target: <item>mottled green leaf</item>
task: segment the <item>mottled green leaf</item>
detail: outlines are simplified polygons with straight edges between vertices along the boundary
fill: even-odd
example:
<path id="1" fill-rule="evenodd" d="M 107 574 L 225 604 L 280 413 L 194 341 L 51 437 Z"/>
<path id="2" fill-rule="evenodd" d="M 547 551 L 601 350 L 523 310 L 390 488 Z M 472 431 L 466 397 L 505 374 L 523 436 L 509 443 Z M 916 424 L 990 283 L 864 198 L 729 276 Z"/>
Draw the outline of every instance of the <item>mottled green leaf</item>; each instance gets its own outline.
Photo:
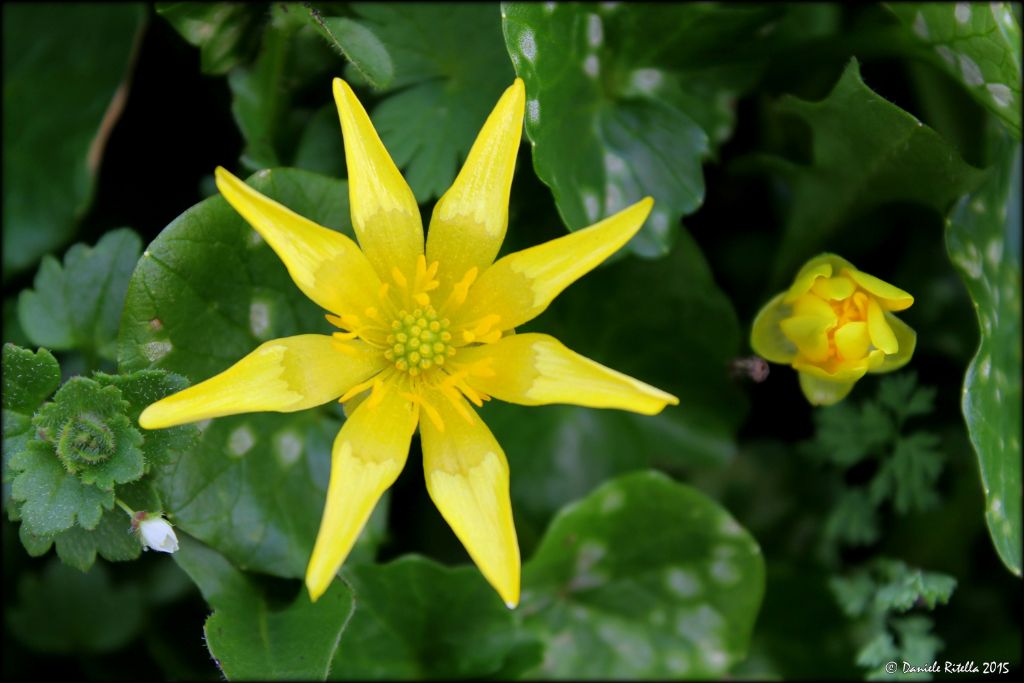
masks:
<path id="1" fill-rule="evenodd" d="M 87 573 L 83 573 L 52 559 L 40 574 L 22 574 L 17 587 L 18 602 L 5 611 L 6 623 L 12 634 L 33 650 L 44 653 L 80 656 L 84 653 L 108 653 L 124 646 L 137 634 L 143 623 L 142 596 L 136 584 L 115 585 L 103 564 L 95 566 Z"/>
<path id="2" fill-rule="evenodd" d="M 223 74 L 246 59 L 255 47 L 256 28 L 264 20 L 265 8 L 255 3 L 220 2 L 214 3 L 184 2 L 157 2 L 155 6 L 156 12 L 170 23 L 181 36 L 191 44 L 200 48 L 202 73 L 213 74 Z"/>
<path id="3" fill-rule="evenodd" d="M 182 214 L 150 244 L 129 284 L 118 349 L 122 372 L 158 367 L 181 374 L 195 384 L 229 367 L 265 340 L 302 333 L 328 333 L 331 329 L 321 310 L 303 296 L 276 255 L 259 236 L 219 195 L 203 201 Z M 290 414 L 261 413 L 200 422 L 200 442 L 186 454 L 155 463 L 155 482 L 172 522 L 217 550 L 239 567 L 287 577 L 303 577 L 322 512 L 329 473 L 330 449 L 339 427 L 339 410 L 328 405 L 323 409 Z M 322 225 L 350 232 L 346 183 L 303 171 L 279 169 L 259 172 L 248 180 L 256 189 Z M 380 540 L 368 533 L 363 543 Z"/>
<path id="4" fill-rule="evenodd" d="M 701 162 L 711 155 L 712 143 L 722 142 L 732 127 L 731 103 L 739 84 L 757 72 L 742 60 L 765 36 L 757 31 L 778 15 L 780 8 L 708 3 L 624 6 L 607 3 L 504 3 L 502 9 L 505 43 L 518 75 L 525 80 L 527 93 L 526 132 L 533 145 L 533 164 L 539 178 L 551 188 L 562 219 L 570 230 L 580 229 L 651 194 L 656 204 L 644 228 L 632 241 L 633 250 L 645 256 L 664 255 L 672 245 L 680 218 L 699 209 L 705 196 Z"/>
<path id="5" fill-rule="evenodd" d="M 571 406 L 522 406 L 493 401 L 485 404 L 480 413 L 506 453 L 511 467 L 511 493 L 520 535 L 539 535 L 553 514 L 569 502 L 583 497 L 605 481 L 630 471 L 655 467 L 673 468 L 723 464 L 733 453 L 727 441 L 718 441 L 700 436 L 678 410 L 669 409 L 658 416 L 647 416 L 616 410 L 602 410 Z M 708 447 L 687 452 L 687 448 L 702 442 Z"/>
<path id="6" fill-rule="evenodd" d="M 731 516 L 703 494 L 654 472 L 628 474 L 608 483 L 558 515 L 524 570 L 522 610 L 525 625 L 546 640 L 547 648 L 539 673 L 544 677 L 594 678 L 705 678 L 722 675 L 744 657 L 764 591 L 764 563 L 757 544 Z"/>
<path id="7" fill-rule="evenodd" d="M 342 582 L 336 581 L 316 603 L 312 603 L 304 587 L 284 606 L 267 596 L 254 581 L 213 550 L 182 534 L 179 551 L 173 557 L 199 587 L 204 597 L 215 611 L 207 620 L 204 629 L 207 646 L 224 674 L 230 680 L 291 679 L 322 680 L 326 678 L 340 639 L 354 608 L 352 591 Z"/>
<path id="8" fill-rule="evenodd" d="M 144 5 L 128 3 L 74 4 L 42 3 L 17 3 L 3 6 L 3 227 L 3 279 L 34 265 L 40 257 L 67 242 L 92 198 L 94 180 L 107 138 L 125 102 L 124 80 L 145 14 Z"/>
<path id="9" fill-rule="evenodd" d="M 963 85 L 973 98 L 1000 119 L 1017 141 L 1021 139 L 1021 31 L 1011 9 L 1011 3 L 888 3 L 888 7 L 929 50 L 924 55 Z"/>
<path id="10" fill-rule="evenodd" d="M 355 3 L 351 5 L 361 26 L 375 35 L 385 47 L 393 62 L 394 76 L 385 90 L 386 95 L 371 111 L 373 123 L 394 161 L 400 166 L 419 203 L 440 196 L 451 185 L 479 130 L 504 89 L 513 83 L 514 74 L 502 45 L 499 8 L 495 5 L 483 3 Z M 364 64 L 377 59 L 377 49 L 370 43 L 350 43 L 347 48 L 355 64 Z"/>
<path id="11" fill-rule="evenodd" d="M 112 360 L 116 359 L 116 339 L 128 281 L 141 252 L 141 241 L 135 233 L 127 228 L 107 232 L 93 248 L 83 244 L 75 244 L 64 256 L 64 265 L 51 256 L 45 256 L 35 279 L 35 289 L 22 290 L 18 300 L 19 318 L 24 331 L 33 343 L 60 351 L 75 350 Z"/>
<path id="12" fill-rule="evenodd" d="M 780 110 L 798 115 L 809 124 L 812 136 L 812 164 L 787 166 L 792 196 L 783 237 L 775 264 L 774 279 L 778 282 L 788 281 L 803 260 L 824 248 L 839 229 L 869 210 L 892 202 L 916 202 L 944 213 L 956 198 L 977 185 L 983 175 L 964 162 L 956 151 L 933 131 L 911 115 L 872 91 L 861 79 L 858 61 L 853 59 L 826 99 L 812 103 L 788 95 L 780 103 Z"/>
<path id="13" fill-rule="evenodd" d="M 419 556 L 407 556 L 385 565 L 369 564 L 352 567 L 343 573 L 350 583 L 355 597 L 355 611 L 344 633 L 330 676 L 332 680 L 379 678 L 404 679 L 414 678 L 459 679 L 486 677 L 497 673 L 519 644 L 522 636 L 517 630 L 513 613 L 501 601 L 475 567 L 447 568 Z"/>
<path id="14" fill-rule="evenodd" d="M 1006 140 L 1000 146 L 994 170 L 984 185 L 962 199 L 952 212 L 947 222 L 946 243 L 950 258 L 960 274 L 975 305 L 981 336 L 979 348 L 967 370 L 961 404 L 971 441 L 977 454 L 986 501 L 985 516 L 994 545 L 1004 564 L 1017 575 L 1021 574 L 1022 533 L 1021 492 L 1021 224 L 1021 147 Z"/>

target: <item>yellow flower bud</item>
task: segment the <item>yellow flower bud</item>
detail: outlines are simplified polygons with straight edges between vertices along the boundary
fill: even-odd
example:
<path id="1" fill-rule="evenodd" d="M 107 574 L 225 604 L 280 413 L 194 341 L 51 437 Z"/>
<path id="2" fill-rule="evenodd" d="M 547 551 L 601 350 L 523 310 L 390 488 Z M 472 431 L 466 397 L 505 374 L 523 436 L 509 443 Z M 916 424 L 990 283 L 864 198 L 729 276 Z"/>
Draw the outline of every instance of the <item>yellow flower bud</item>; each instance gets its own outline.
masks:
<path id="1" fill-rule="evenodd" d="M 752 326 L 751 345 L 756 353 L 771 362 L 790 365 L 798 371 L 801 389 L 813 405 L 831 405 L 843 399 L 864 374 L 888 372 L 900 368 L 910 360 L 916 345 L 916 333 L 892 313 L 912 306 L 913 298 L 910 294 L 856 268 L 846 260 L 833 254 L 825 253 L 812 258 L 801 268 L 789 289 L 773 297 L 759 312 Z"/>

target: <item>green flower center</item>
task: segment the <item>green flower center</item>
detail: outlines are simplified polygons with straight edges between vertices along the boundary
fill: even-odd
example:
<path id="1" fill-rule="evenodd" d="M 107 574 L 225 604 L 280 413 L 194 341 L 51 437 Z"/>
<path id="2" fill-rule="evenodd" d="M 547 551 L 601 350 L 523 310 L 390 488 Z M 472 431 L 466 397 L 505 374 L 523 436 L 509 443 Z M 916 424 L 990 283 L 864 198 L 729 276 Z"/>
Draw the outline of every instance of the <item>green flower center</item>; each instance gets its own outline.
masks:
<path id="1" fill-rule="evenodd" d="M 446 317 L 440 319 L 431 305 L 408 312 L 403 309 L 391 324 L 392 332 L 387 338 L 389 347 L 384 356 L 399 370 L 415 376 L 434 367 L 443 366 L 447 358 L 454 355 L 456 350 L 450 343 L 452 336 L 449 330 L 449 321 Z"/>
<path id="2" fill-rule="evenodd" d="M 67 421 L 59 431 L 56 446 L 57 454 L 67 470 L 74 473 L 84 466 L 94 465 L 108 460 L 116 452 L 116 438 L 111 430 L 100 417 L 92 413 L 84 413 Z"/>

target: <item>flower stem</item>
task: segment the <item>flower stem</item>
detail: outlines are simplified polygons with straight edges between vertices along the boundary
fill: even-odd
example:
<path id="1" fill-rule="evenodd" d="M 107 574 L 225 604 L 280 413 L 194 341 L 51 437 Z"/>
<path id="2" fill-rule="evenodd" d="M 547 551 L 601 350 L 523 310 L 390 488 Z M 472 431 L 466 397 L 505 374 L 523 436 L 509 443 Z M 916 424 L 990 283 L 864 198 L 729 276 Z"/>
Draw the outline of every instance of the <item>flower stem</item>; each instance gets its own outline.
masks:
<path id="1" fill-rule="evenodd" d="M 130 517 L 134 517 L 135 511 L 131 509 L 128 505 L 118 498 L 115 499 L 116 504 L 126 512 Z"/>

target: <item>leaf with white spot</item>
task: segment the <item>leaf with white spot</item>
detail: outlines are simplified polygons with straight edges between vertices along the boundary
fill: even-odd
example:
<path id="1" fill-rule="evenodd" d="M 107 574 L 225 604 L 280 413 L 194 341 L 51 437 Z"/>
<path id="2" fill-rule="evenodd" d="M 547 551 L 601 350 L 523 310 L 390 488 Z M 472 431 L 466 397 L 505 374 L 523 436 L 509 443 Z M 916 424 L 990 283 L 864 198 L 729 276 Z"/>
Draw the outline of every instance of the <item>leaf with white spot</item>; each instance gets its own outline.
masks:
<path id="1" fill-rule="evenodd" d="M 1017 140 L 1021 140 L 1021 31 L 1009 3 L 889 3 L 888 7 L 925 47 L 922 56 L 943 69 L 964 86 L 971 96 L 1000 120 Z"/>
<path id="2" fill-rule="evenodd" d="M 540 634 L 548 645 L 538 673 L 545 678 L 718 678 L 746 656 L 747 647 L 764 592 L 764 562 L 757 543 L 725 510 L 697 491 L 652 471 L 625 475 L 600 487 L 586 498 L 564 509 L 554 520 L 533 557 L 525 565 L 521 608 L 526 627 Z"/>
<path id="3" fill-rule="evenodd" d="M 267 339 L 303 333 L 331 332 L 322 311 L 301 293 L 270 246 L 218 195 L 203 201 L 180 215 L 149 245 L 129 283 L 119 340 L 119 357 L 122 373 L 155 367 L 175 372 L 197 383 L 227 368 Z M 200 422 L 199 443 L 183 454 L 175 453 L 152 463 L 154 480 L 170 519 L 181 529 L 217 549 L 239 567 L 292 578 L 304 575 L 326 497 L 331 445 L 340 426 L 338 406 L 290 414 L 260 413 Z M 257 190 L 322 225 L 350 233 L 347 183 L 296 169 L 277 169 L 256 173 L 249 181 Z M 355 550 L 356 562 L 372 553 L 386 505 L 382 503 Z"/>
<path id="4" fill-rule="evenodd" d="M 539 659 L 540 644 L 522 632 L 516 621 L 516 613 L 507 608 L 474 566 L 446 567 L 419 556 L 407 555 L 387 564 L 366 564 L 347 568 L 343 573 L 355 596 L 356 610 L 346 628 L 329 677 L 333 680 L 388 679 L 438 679 L 461 680 L 483 677 L 505 678 L 513 659 L 520 660 L 514 665 L 535 664 Z"/>
<path id="5" fill-rule="evenodd" d="M 551 189 L 564 224 L 571 230 L 581 229 L 651 194 L 656 202 L 649 219 L 630 245 L 636 253 L 649 257 L 665 255 L 672 243 L 681 217 L 697 210 L 704 201 L 703 163 L 732 128 L 732 101 L 742 85 L 758 75 L 750 57 L 767 39 L 757 32 L 780 14 L 782 7 L 729 5 L 712 3 L 635 5 L 626 10 L 604 3 L 506 3 L 501 6 L 505 43 L 517 73 L 527 83 L 526 133 L 532 143 L 534 170 Z"/>
<path id="6" fill-rule="evenodd" d="M 985 517 L 996 550 L 1007 567 L 1017 575 L 1021 575 L 1022 535 L 1021 487 L 1021 194 L 1021 146 L 1012 144 L 1003 134 L 994 171 L 977 191 L 963 197 L 951 213 L 947 223 L 946 243 L 950 258 L 964 282 L 976 308 L 981 336 L 978 350 L 967 370 L 961 404 L 971 441 L 977 454 L 986 502 Z"/>

